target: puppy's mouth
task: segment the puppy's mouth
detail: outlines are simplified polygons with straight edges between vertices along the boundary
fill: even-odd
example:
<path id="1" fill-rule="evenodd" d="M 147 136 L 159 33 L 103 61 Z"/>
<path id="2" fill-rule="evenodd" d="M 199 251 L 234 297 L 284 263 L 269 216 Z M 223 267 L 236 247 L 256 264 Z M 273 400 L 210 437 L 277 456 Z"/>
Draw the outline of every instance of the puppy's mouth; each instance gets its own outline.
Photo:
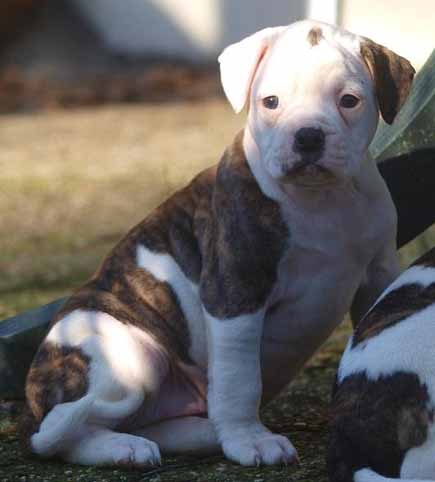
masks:
<path id="1" fill-rule="evenodd" d="M 283 175 L 280 180 L 284 183 L 293 183 L 305 186 L 320 186 L 325 184 L 329 184 L 335 180 L 335 177 L 332 172 L 323 166 L 306 158 L 297 162 L 289 168 L 285 169 Z"/>

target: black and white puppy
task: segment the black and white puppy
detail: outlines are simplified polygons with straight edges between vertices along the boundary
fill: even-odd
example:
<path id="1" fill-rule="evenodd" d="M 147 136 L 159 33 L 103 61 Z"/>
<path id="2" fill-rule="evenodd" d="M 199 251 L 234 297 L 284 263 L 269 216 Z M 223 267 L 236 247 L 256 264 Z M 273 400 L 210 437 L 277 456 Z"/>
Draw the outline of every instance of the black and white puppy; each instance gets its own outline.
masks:
<path id="1" fill-rule="evenodd" d="M 160 451 L 176 453 L 221 450 L 229 458 L 244 465 L 290 463 L 296 459 L 296 450 L 286 437 L 272 433 L 259 421 L 258 405 L 275 397 L 291 380 L 342 319 L 354 300 L 352 313 L 363 314 L 398 273 L 396 254 L 396 212 L 389 192 L 367 150 L 375 132 L 380 114 L 391 124 L 410 91 L 414 70 L 408 61 L 376 43 L 330 25 L 306 21 L 287 26 L 265 29 L 227 48 L 220 57 L 222 84 L 229 100 L 237 112 L 249 103 L 247 125 L 225 152 L 219 164 L 203 172 L 144 219 L 112 251 L 93 278 L 72 296 L 55 319 L 33 362 L 26 384 L 27 410 L 24 438 L 31 451 L 42 456 L 58 455 L 69 461 L 84 464 L 125 464 L 140 466 L 160 463 Z"/>
<path id="2" fill-rule="evenodd" d="M 435 425 L 434 421 L 435 399 L 435 247 L 422 257 L 393 282 L 358 325 L 350 339 L 339 366 L 333 404 L 332 432 L 328 457 L 329 474 L 331 482 L 387 482 L 400 479 L 408 482 L 435 481 Z"/>

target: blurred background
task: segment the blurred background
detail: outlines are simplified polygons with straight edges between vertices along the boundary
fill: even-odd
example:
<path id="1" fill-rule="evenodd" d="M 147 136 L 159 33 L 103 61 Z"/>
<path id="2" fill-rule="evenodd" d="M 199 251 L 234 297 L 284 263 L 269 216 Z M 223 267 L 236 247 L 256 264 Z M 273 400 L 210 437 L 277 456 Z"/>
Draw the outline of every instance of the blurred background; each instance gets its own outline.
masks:
<path id="1" fill-rule="evenodd" d="M 223 98 L 218 79 L 216 57 L 225 46 L 265 26 L 282 25 L 305 17 L 336 23 L 385 45 L 411 60 L 417 69 L 423 65 L 435 46 L 433 0 L 427 0 L 266 0 L 1 0 L 0 8 L 0 318 L 45 302 L 68 293 L 87 278 L 116 241 L 151 209 L 201 169 L 217 161 L 223 149 L 243 123 L 243 115 L 235 116 Z M 427 237 L 407 249 L 406 260 L 430 244 Z"/>

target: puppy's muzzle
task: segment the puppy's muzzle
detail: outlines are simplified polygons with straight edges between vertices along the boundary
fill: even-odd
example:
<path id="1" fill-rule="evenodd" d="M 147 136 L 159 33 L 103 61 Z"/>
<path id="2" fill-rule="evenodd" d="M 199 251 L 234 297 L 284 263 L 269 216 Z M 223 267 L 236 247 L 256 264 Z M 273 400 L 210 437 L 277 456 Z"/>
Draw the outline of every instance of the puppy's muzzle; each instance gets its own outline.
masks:
<path id="1" fill-rule="evenodd" d="M 298 129 L 294 136 L 293 151 L 301 155 L 301 161 L 305 163 L 316 163 L 321 157 L 325 147 L 325 134 L 322 129 L 310 127 L 306 127 Z"/>

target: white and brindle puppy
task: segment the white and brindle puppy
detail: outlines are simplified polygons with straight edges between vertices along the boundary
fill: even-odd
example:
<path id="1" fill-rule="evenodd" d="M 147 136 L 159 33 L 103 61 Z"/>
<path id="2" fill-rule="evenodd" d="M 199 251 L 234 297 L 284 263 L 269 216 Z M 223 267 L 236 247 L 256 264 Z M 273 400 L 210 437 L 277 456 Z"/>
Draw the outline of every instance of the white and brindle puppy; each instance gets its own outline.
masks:
<path id="1" fill-rule="evenodd" d="M 329 473 L 331 482 L 390 482 L 400 480 L 408 482 L 435 481 L 435 247 L 416 262 L 388 287 L 379 300 L 357 326 L 348 344 L 339 366 L 333 404 L 332 430 L 328 458 Z"/>
<path id="2" fill-rule="evenodd" d="M 28 448 L 41 456 L 59 455 L 65 460 L 82 464 L 128 464 L 139 467 L 160 462 L 160 451 L 170 453 L 223 451 L 228 458 L 244 465 L 290 463 L 298 457 L 287 437 L 272 433 L 259 421 L 259 405 L 277 396 L 339 323 L 355 298 L 354 313 L 363 313 L 397 274 L 396 249 L 396 214 L 390 195 L 367 149 L 377 127 L 379 111 L 390 124 L 408 95 L 414 71 L 409 62 L 378 44 L 329 25 L 305 21 L 288 26 L 265 29 L 225 49 L 220 59 L 223 88 L 237 113 L 249 102 L 247 125 L 224 154 L 218 165 L 206 170 L 150 214 L 117 245 L 91 280 L 76 292 L 57 315 L 31 366 L 26 385 L 27 413 L 23 435 Z"/>

